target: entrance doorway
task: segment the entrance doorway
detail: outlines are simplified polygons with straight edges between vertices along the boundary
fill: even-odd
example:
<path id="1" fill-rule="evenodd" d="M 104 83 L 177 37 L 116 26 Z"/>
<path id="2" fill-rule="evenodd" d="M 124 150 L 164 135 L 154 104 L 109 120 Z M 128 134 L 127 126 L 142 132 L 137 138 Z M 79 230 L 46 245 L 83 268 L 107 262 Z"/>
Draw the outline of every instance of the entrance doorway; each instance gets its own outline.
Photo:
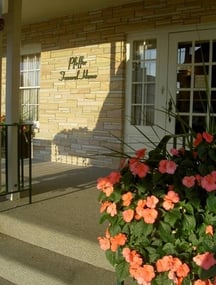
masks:
<path id="1" fill-rule="evenodd" d="M 216 30 L 212 29 L 201 30 L 193 30 L 182 32 L 168 32 L 166 31 L 140 35 L 129 37 L 127 45 L 127 81 L 125 123 L 125 151 L 129 153 L 136 149 L 147 147 L 148 149 L 156 146 L 162 137 L 166 134 L 178 134 L 188 132 L 190 127 L 195 131 L 209 130 L 214 124 L 216 108 Z"/>

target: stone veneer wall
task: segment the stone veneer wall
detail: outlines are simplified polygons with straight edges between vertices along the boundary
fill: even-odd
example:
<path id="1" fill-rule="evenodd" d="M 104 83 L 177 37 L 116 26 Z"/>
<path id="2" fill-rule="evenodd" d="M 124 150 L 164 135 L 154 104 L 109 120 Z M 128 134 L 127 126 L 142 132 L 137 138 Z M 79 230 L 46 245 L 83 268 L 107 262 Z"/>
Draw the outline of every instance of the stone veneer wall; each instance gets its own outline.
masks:
<path id="1" fill-rule="evenodd" d="M 34 139 L 34 158 L 70 163 L 76 165 L 116 166 L 117 161 L 111 157 L 98 155 L 108 151 L 105 147 L 121 150 L 123 145 L 116 137 L 123 138 L 124 103 L 125 93 L 125 42 L 127 34 L 174 25 L 178 26 L 205 23 L 216 23 L 216 0 L 186 0 L 149 0 L 127 5 L 70 16 L 23 27 L 22 40 L 23 45 L 41 43 L 41 56 L 40 109 L 39 113 L 40 129 Z M 80 77 L 88 71 L 88 75 L 97 75 L 92 78 L 74 79 L 60 81 L 61 76 L 60 72 L 65 70 L 65 76 L 76 76 L 78 69 Z M 68 68 L 69 58 L 82 56 L 86 64 Z"/>

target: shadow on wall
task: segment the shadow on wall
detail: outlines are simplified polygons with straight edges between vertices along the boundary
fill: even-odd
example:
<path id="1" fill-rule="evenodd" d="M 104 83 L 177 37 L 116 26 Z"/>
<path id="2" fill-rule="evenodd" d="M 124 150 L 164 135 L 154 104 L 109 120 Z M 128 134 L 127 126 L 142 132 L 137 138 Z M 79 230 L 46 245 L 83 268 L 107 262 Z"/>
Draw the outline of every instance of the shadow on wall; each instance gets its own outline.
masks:
<path id="1" fill-rule="evenodd" d="M 119 158 L 115 158 L 107 155 L 112 150 L 122 151 L 123 129 L 123 118 L 124 114 L 123 110 L 124 100 L 125 63 L 121 56 L 116 52 L 116 44 L 115 42 L 111 44 L 110 74 L 108 94 L 104 100 L 99 116 L 96 111 L 100 105 L 100 101 L 96 105 L 95 98 L 97 93 L 92 95 L 87 93 L 82 95 L 81 104 L 83 104 L 83 109 L 82 113 L 75 108 L 70 110 L 74 119 L 73 123 L 79 128 L 63 129 L 58 133 L 56 134 L 51 143 L 52 161 L 67 163 L 83 166 L 89 166 L 87 165 L 106 167 L 117 167 L 119 164 Z M 95 128 L 91 129 L 89 124 L 94 120 L 94 115 L 98 117 Z M 100 73 L 97 80 L 101 81 L 100 77 Z M 77 98 L 78 105 L 80 104 L 78 96 Z M 91 111 L 93 105 L 92 118 L 91 117 Z M 78 122 L 82 121 L 82 125 L 83 126 Z M 91 81 L 95 79 L 88 79 Z M 68 82 L 64 84 L 71 84 Z M 90 123 L 88 121 L 90 117 Z M 85 125 L 83 121 L 86 121 Z M 102 94 L 104 93 L 99 90 Z"/>

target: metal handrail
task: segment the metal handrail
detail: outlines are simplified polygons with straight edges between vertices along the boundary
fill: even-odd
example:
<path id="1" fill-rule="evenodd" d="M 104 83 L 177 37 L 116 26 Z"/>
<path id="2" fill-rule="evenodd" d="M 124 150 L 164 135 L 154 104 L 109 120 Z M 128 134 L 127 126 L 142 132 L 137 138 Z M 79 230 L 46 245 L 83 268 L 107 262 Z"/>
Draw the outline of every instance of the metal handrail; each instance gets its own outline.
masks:
<path id="1" fill-rule="evenodd" d="M 32 203 L 32 144 L 33 124 L 29 123 L 18 123 L 14 124 L 0 123 L 0 136 L 1 140 L 0 141 L 1 157 L 0 162 L 1 160 L 1 166 L 3 165 L 5 169 L 5 174 L 1 169 L 0 173 L 0 177 L 5 179 L 0 181 L 0 196 L 4 196 L 6 197 L 13 194 L 22 192 L 27 191 L 29 196 L 29 203 Z M 10 191 L 8 186 L 9 184 L 8 153 L 9 153 L 8 142 L 8 132 L 10 127 L 16 127 L 17 135 L 17 158 L 15 159 L 17 164 L 17 169 L 18 171 L 16 180 L 17 190 Z"/>

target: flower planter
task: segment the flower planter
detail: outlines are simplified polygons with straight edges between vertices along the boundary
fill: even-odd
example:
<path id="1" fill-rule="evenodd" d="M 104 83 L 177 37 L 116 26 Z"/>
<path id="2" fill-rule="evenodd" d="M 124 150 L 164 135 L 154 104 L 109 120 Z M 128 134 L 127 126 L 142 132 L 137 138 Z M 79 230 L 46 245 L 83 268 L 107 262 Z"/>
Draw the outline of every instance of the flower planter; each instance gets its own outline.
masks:
<path id="1" fill-rule="evenodd" d="M 133 157 L 125 157 L 120 170 L 111 172 L 108 176 L 99 178 L 97 182 L 97 188 L 100 192 L 99 196 L 101 217 L 100 222 L 107 222 L 107 229 L 104 236 L 98 238 L 101 249 L 105 251 L 106 257 L 114 267 L 120 284 L 130 276 L 134 280 L 134 284 L 149 285 L 182 285 L 216 285 L 216 278 L 216 163 L 216 137 L 205 132 L 201 134 L 196 134 L 192 143 L 189 139 L 186 147 L 174 148 L 167 153 L 162 145 L 149 153 L 144 149 L 137 151 Z"/>

